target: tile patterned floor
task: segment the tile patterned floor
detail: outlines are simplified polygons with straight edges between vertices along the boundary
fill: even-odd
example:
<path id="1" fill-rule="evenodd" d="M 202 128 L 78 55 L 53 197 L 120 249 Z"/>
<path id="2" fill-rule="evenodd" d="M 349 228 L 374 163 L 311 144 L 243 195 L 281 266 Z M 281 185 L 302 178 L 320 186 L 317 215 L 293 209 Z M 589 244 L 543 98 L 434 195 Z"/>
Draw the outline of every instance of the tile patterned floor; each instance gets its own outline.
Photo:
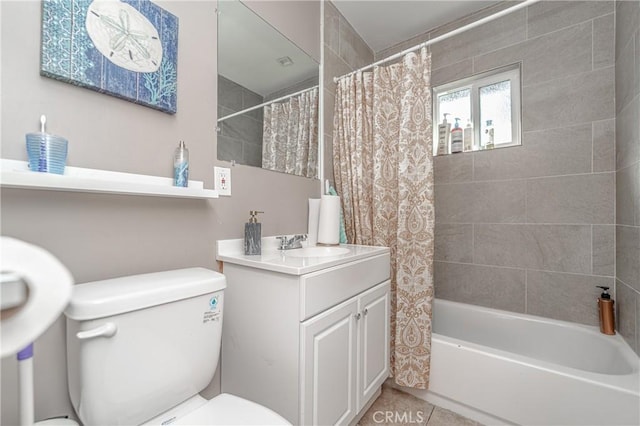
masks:
<path id="1" fill-rule="evenodd" d="M 479 423 L 461 416 L 455 413 L 440 407 L 431 404 L 414 396 L 385 385 L 383 385 L 382 392 L 380 396 L 362 418 L 358 424 L 360 426 L 375 426 L 386 425 L 393 426 L 397 425 L 434 426 L 481 426 Z"/>

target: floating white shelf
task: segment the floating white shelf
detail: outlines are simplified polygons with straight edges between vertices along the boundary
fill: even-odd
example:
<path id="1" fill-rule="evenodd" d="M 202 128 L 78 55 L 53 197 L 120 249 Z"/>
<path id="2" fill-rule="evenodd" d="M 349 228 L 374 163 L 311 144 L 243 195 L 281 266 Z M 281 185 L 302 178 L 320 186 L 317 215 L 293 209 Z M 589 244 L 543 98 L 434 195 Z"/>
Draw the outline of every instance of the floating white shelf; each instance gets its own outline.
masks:
<path id="1" fill-rule="evenodd" d="M 171 178 L 108 171 L 66 166 L 64 176 L 50 173 L 33 172 L 29 170 L 27 162 L 18 160 L 0 159 L 0 187 L 5 188 L 13 188 L 75 192 L 83 192 L 179 198 L 208 199 L 218 198 L 217 190 L 204 189 L 203 182 L 190 180 L 188 188 L 175 187 Z"/>

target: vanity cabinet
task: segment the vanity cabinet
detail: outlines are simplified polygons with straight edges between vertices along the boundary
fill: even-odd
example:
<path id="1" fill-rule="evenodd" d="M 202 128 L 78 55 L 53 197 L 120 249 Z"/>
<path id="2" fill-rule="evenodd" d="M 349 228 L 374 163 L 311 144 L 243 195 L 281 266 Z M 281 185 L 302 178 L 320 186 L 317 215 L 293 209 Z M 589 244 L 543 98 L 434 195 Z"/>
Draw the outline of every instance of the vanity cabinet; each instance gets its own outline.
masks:
<path id="1" fill-rule="evenodd" d="M 301 324 L 301 335 L 302 346 L 301 357 L 302 401 L 301 424 L 308 425 L 348 424 L 364 407 L 388 376 L 389 370 L 389 281 L 370 290 L 308 320 Z"/>
<path id="2" fill-rule="evenodd" d="M 294 424 L 312 425 L 349 424 L 372 400 L 389 374 L 390 260 L 388 249 L 380 249 L 365 257 L 305 273 L 290 273 L 233 263 L 226 258 L 222 267 L 228 283 L 224 296 L 223 338 L 221 364 L 222 392 L 234 394 L 256 402 L 272 409 Z"/>

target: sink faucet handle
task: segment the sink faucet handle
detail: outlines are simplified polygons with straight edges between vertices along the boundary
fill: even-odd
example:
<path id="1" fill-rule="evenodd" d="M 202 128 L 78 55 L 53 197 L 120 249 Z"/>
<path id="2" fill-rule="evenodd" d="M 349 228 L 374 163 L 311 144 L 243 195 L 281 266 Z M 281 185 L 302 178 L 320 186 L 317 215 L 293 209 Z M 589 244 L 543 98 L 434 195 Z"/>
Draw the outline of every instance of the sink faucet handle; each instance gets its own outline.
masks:
<path id="1" fill-rule="evenodd" d="M 279 249 L 282 250 L 283 250 L 287 247 L 288 241 L 288 239 L 286 235 L 281 235 L 283 236 L 277 236 L 276 239 L 280 240 L 280 245 Z"/>

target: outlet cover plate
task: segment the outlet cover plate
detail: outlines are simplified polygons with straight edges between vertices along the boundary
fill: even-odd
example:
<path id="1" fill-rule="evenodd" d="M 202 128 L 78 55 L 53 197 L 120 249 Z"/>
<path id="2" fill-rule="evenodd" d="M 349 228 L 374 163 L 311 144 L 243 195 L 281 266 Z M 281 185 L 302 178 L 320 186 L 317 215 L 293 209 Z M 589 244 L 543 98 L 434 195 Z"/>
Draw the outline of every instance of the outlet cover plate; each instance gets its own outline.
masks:
<path id="1" fill-rule="evenodd" d="M 231 173 L 230 168 L 218 167 L 214 167 L 214 174 L 215 178 L 214 183 L 215 188 L 220 196 L 231 196 Z"/>

